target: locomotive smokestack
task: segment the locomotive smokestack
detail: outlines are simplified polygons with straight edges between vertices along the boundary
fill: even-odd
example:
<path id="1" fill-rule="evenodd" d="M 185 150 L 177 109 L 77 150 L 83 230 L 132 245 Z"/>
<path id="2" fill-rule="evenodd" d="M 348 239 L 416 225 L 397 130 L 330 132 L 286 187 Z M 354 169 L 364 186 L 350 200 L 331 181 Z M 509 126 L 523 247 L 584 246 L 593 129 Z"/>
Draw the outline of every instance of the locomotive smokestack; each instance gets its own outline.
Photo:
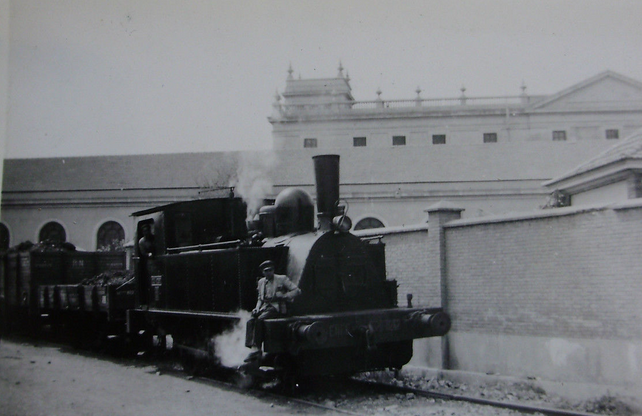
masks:
<path id="1" fill-rule="evenodd" d="M 314 162 L 317 197 L 317 207 L 319 222 L 319 228 L 323 230 L 327 230 L 331 229 L 332 220 L 337 214 L 337 203 L 339 199 L 339 155 L 318 155 L 313 157 Z"/>

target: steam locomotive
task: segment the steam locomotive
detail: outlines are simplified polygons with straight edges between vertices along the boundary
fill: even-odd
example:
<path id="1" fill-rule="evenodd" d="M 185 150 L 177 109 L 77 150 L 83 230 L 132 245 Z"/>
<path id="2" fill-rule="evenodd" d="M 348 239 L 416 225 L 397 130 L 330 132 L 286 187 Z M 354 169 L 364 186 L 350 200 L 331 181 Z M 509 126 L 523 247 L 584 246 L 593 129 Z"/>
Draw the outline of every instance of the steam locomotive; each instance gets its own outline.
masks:
<path id="1" fill-rule="evenodd" d="M 288 305 L 288 315 L 255 323 L 263 326 L 262 339 L 252 341 L 263 344 L 263 353 L 243 365 L 247 370 L 258 371 L 267 368 L 298 376 L 349 374 L 383 368 L 400 368 L 411 359 L 413 339 L 444 335 L 450 328 L 449 316 L 439 308 L 397 308 L 397 282 L 387 279 L 384 246 L 381 242 L 365 242 L 349 232 L 351 225 L 339 200 L 339 155 L 321 155 L 313 157 L 317 190 L 318 226 L 315 227 L 315 208 L 311 196 L 300 188 L 287 188 L 278 195 L 273 203 L 259 209 L 258 220 L 248 226 L 243 202 L 236 198 L 183 202 L 135 213 L 139 230 L 147 224 L 154 230 L 156 254 L 146 258 L 139 256 L 136 261 L 141 307 L 127 311 L 130 331 L 152 330 L 172 336 L 173 346 L 195 356 L 217 360 L 216 344 L 211 341 L 242 320 L 241 311 L 251 311 L 257 300 L 257 280 L 260 262 L 273 260 L 277 273 L 287 275 L 303 292 Z"/>
<path id="2" fill-rule="evenodd" d="M 388 368 L 399 369 L 411 359 L 413 339 L 445 335 L 450 327 L 450 317 L 440 308 L 397 307 L 397 281 L 387 279 L 384 245 L 380 240 L 363 241 L 349 231 L 351 224 L 339 199 L 339 155 L 321 155 L 313 157 L 317 192 L 317 222 L 312 197 L 303 189 L 291 188 L 283 190 L 274 201 L 267 201 L 251 221 L 247 221 L 247 208 L 242 199 L 232 196 L 175 203 L 132 213 L 136 225 L 135 254 L 133 261 L 134 279 L 118 286 L 89 288 L 50 279 L 40 282 L 30 272 L 31 316 L 64 317 L 67 323 L 84 322 L 86 329 L 99 319 L 108 331 L 147 341 L 158 346 L 178 350 L 186 363 L 207 362 L 237 367 L 251 375 L 306 377 L 346 374 Z M 281 317 L 252 321 L 249 313 L 257 303 L 257 278 L 261 275 L 259 264 L 272 259 L 278 274 L 287 275 L 303 292 L 287 305 L 287 313 Z M 230 361 L 225 357 L 226 341 L 233 353 L 242 354 Z M 262 344 L 262 350 L 254 353 L 244 346 Z M 254 339 L 255 333 L 247 328 L 261 326 L 260 339 Z"/>

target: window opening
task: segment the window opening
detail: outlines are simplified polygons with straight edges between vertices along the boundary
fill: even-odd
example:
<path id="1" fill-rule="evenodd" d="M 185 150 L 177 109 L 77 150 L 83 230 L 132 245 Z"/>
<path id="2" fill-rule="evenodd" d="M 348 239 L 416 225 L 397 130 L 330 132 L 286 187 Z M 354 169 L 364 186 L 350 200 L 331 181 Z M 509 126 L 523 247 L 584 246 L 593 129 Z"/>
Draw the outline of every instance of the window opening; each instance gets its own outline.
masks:
<path id="1" fill-rule="evenodd" d="M 62 225 L 54 221 L 44 224 L 39 233 L 39 241 L 45 241 L 66 242 L 66 233 Z"/>
<path id="2" fill-rule="evenodd" d="M 304 148 L 314 148 L 318 147 L 318 142 L 316 138 L 305 138 L 304 141 Z"/>
<path id="3" fill-rule="evenodd" d="M 354 137 L 353 140 L 353 147 L 365 147 L 366 145 L 366 137 Z"/>
<path id="4" fill-rule="evenodd" d="M 0 251 L 5 251 L 9 249 L 10 243 L 10 235 L 8 227 L 4 224 L 0 223 Z"/>
<path id="5" fill-rule="evenodd" d="M 483 136 L 483 142 L 486 143 L 496 143 L 497 141 L 497 133 L 484 133 Z"/>
<path id="6" fill-rule="evenodd" d="M 372 229 L 375 228 L 383 228 L 384 224 L 379 220 L 375 218 L 371 217 L 368 217 L 361 220 L 354 226 L 354 230 Z"/>
<path id="7" fill-rule="evenodd" d="M 101 225 L 97 233 L 97 249 L 100 250 L 116 249 L 123 246 L 125 237 L 125 233 L 123 228 L 117 221 L 108 221 Z"/>
<path id="8" fill-rule="evenodd" d="M 393 146 L 402 146 L 406 145 L 406 136 L 393 136 L 392 141 Z"/>

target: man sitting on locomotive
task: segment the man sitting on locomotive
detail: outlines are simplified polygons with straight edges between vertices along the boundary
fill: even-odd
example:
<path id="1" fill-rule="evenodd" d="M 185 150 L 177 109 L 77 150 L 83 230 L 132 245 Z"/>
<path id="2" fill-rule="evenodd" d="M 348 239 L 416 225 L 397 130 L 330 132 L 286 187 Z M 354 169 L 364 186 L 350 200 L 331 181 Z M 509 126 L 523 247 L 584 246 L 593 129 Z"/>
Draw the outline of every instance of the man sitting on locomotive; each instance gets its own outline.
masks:
<path id="1" fill-rule="evenodd" d="M 274 264 L 270 259 L 260 264 L 260 268 L 264 277 L 259 280 L 258 285 L 258 298 L 256 306 L 251 314 L 259 319 L 266 319 L 285 315 L 287 311 L 286 306 L 286 302 L 292 300 L 302 292 L 286 275 L 279 275 L 275 274 L 275 268 Z"/>
<path id="2" fill-rule="evenodd" d="M 246 346 L 261 348 L 263 340 L 263 324 L 261 320 L 283 316 L 287 313 L 286 302 L 292 300 L 302 292 L 287 276 L 275 274 L 275 266 L 273 261 L 268 260 L 263 262 L 260 266 L 263 276 L 258 282 L 258 298 L 256 306 L 252 312 L 252 318 L 248 323 L 248 336 L 246 340 Z"/>

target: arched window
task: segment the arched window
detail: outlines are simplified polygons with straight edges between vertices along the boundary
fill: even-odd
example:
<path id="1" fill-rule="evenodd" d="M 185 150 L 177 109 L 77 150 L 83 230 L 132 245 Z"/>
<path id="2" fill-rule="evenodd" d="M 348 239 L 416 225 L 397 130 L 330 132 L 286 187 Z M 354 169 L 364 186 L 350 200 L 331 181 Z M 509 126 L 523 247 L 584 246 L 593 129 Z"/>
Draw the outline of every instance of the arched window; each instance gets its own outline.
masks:
<path id="1" fill-rule="evenodd" d="M 97 241 L 96 245 L 98 250 L 114 249 L 120 246 L 125 238 L 125 232 L 122 226 L 117 221 L 107 221 L 100 226 L 97 233 Z"/>
<path id="2" fill-rule="evenodd" d="M 0 223 L 0 251 L 4 251 L 8 250 L 10 243 L 10 235 L 8 227 L 4 224 Z"/>
<path id="3" fill-rule="evenodd" d="M 375 218 L 371 217 L 368 217 L 361 220 L 354 226 L 354 230 L 359 230 L 377 228 L 383 228 L 384 224 L 379 220 Z"/>
<path id="4" fill-rule="evenodd" d="M 41 229 L 39 235 L 39 241 L 43 241 L 50 240 L 48 241 L 66 242 L 66 233 L 63 226 L 57 222 L 52 221 L 44 225 Z"/>

